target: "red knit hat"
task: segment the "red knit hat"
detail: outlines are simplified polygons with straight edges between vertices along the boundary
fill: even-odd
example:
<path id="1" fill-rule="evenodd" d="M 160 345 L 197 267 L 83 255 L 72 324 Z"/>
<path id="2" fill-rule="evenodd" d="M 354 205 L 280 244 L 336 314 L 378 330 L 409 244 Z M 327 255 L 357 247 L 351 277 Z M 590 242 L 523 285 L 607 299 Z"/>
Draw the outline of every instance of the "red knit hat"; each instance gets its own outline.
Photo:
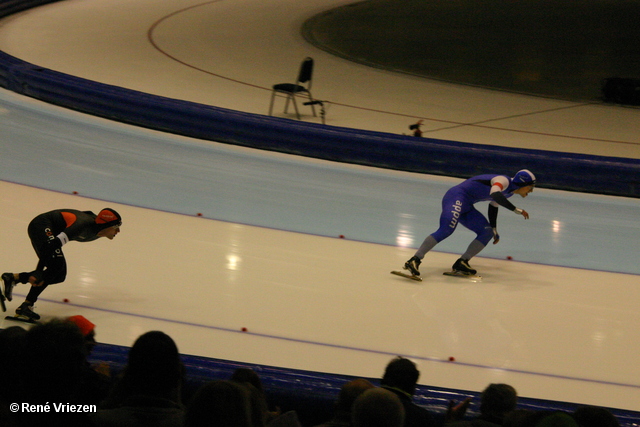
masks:
<path id="1" fill-rule="evenodd" d="M 102 225 L 102 228 L 106 228 L 114 226 L 119 226 L 122 224 L 121 217 L 116 211 L 110 208 L 105 208 L 100 211 L 95 220 L 96 224 Z"/>
<path id="2" fill-rule="evenodd" d="M 93 331 L 96 325 L 94 324 L 81 315 L 76 315 L 68 318 L 67 320 L 77 325 L 79 328 L 83 336 L 85 337 Z"/>

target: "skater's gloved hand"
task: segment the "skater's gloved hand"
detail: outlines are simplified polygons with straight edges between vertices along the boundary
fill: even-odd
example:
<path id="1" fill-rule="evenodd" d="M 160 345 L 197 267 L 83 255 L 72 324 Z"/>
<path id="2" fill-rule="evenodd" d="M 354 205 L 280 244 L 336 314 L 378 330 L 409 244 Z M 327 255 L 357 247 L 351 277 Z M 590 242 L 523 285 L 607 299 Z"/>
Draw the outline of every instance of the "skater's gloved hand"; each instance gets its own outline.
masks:
<path id="1" fill-rule="evenodd" d="M 497 228 L 494 227 L 492 230 L 493 230 L 493 244 L 497 244 L 499 242 L 500 238 L 500 237 L 497 231 Z"/>
<path id="2" fill-rule="evenodd" d="M 529 219 L 529 215 L 528 212 L 522 209 L 517 208 L 513 211 L 517 214 L 522 215 L 525 219 Z"/>

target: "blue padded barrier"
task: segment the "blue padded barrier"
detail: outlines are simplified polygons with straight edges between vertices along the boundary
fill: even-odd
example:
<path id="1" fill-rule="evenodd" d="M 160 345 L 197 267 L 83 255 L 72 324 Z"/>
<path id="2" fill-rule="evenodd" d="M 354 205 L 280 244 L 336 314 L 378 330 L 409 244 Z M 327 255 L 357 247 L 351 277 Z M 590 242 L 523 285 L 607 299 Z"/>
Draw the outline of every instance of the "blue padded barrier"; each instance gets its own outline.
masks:
<path id="1" fill-rule="evenodd" d="M 477 174 L 513 172 L 522 168 L 531 169 L 538 176 L 541 187 L 635 197 L 640 197 L 640 161 L 632 159 L 502 147 L 414 137 L 316 124 L 252 114 L 152 95 L 86 80 L 23 62 L 0 51 L 0 84 L 13 91 L 51 103 L 95 115 L 127 123 L 196 138 L 329 160 L 422 173 L 462 177 L 469 177 Z"/>
<path id="2" fill-rule="evenodd" d="M 289 410 L 296 410 L 303 425 L 307 426 L 316 425 L 326 421 L 331 417 L 334 403 L 343 384 L 355 378 L 351 376 L 280 368 L 262 365 L 251 364 L 187 355 L 182 355 L 181 359 L 185 366 L 186 378 L 183 396 L 186 404 L 199 387 L 209 381 L 229 379 L 237 368 L 250 368 L 258 374 L 262 382 L 271 407 L 279 406 L 283 412 Z M 443 420 L 450 400 L 460 402 L 468 397 L 472 397 L 472 403 L 467 413 L 467 419 L 478 415 L 480 391 L 468 392 L 436 387 L 418 386 L 414 398 L 415 402 L 431 411 L 437 417 Z M 126 364 L 129 347 L 99 344 L 92 351 L 91 362 L 96 363 L 105 362 L 111 366 L 114 375 L 122 371 Z M 580 406 L 576 404 L 519 397 L 518 408 L 545 411 L 556 410 L 570 413 Z M 616 416 L 622 427 L 637 426 L 640 419 L 638 412 L 607 408 Z M 379 386 L 379 380 L 374 378 L 366 378 L 374 384 Z"/>

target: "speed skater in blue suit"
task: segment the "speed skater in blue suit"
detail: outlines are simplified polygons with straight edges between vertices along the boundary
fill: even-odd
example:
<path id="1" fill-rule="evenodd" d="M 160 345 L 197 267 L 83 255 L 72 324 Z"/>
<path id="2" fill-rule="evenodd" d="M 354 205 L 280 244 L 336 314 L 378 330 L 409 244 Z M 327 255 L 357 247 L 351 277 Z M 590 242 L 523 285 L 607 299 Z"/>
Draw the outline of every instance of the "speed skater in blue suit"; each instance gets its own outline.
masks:
<path id="1" fill-rule="evenodd" d="M 445 194 L 442 201 L 442 211 L 438 230 L 427 237 L 411 259 L 405 263 L 404 269 L 410 271 L 413 276 L 420 276 L 419 267 L 424 256 L 440 242 L 450 236 L 459 224 L 476 233 L 476 238 L 471 242 L 466 251 L 454 264 L 452 268 L 455 273 L 466 275 L 474 275 L 478 272 L 469 265 L 469 260 L 481 252 L 492 239 L 495 245 L 500 239 L 497 229 L 498 206 L 501 206 L 529 220 L 528 212 L 513 205 L 508 199 L 515 194 L 525 197 L 532 192 L 536 184 L 536 178 L 530 170 L 522 169 L 512 178 L 506 175 L 489 174 L 472 177 L 449 189 Z M 482 201 L 489 201 L 488 214 L 488 219 L 477 210 L 473 205 Z"/>

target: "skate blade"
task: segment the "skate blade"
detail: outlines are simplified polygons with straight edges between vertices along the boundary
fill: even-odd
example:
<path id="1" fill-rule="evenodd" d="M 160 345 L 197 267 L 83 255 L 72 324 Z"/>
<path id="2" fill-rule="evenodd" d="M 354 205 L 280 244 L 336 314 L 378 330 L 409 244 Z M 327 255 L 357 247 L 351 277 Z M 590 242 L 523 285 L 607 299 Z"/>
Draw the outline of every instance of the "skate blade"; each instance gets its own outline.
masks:
<path id="1" fill-rule="evenodd" d="M 477 275 L 473 275 L 467 274 L 460 272 L 453 270 L 455 271 L 449 271 L 443 272 L 443 275 L 455 277 L 459 277 L 467 279 L 473 281 L 480 281 L 482 280 L 482 276 Z"/>
<path id="2" fill-rule="evenodd" d="M 416 281 L 422 281 L 422 279 L 420 276 L 416 276 L 411 274 L 409 274 L 399 271 L 391 271 L 391 275 L 392 274 L 399 276 Z"/>
<path id="3" fill-rule="evenodd" d="M 4 295 L 0 293 L 0 305 L 3 312 L 6 312 L 5 296 Z"/>
<path id="4" fill-rule="evenodd" d="M 35 324 L 38 322 L 34 320 L 27 317 L 22 317 L 15 315 L 17 316 L 5 316 L 5 319 L 8 320 L 23 322 L 24 323 Z"/>

